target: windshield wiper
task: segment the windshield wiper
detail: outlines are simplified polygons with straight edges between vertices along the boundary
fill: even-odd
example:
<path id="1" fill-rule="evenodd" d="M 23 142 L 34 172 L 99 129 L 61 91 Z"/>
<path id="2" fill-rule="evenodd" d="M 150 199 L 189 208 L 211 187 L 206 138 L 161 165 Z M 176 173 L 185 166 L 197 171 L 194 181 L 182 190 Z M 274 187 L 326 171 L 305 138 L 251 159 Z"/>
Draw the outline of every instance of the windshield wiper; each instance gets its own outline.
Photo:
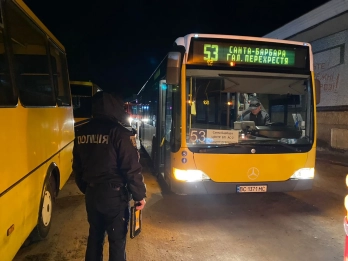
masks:
<path id="1" fill-rule="evenodd" d="M 223 145 L 214 145 L 210 147 L 200 148 L 199 150 L 200 152 L 204 152 L 208 150 L 210 151 L 215 149 L 216 150 L 229 148 L 234 147 L 243 147 L 243 145 L 253 145 L 270 146 L 274 146 L 274 147 L 278 146 L 278 145 L 293 151 L 295 152 L 299 152 L 303 151 L 296 146 L 289 145 L 281 142 L 277 140 L 255 140 L 251 142 L 249 141 L 248 141 Z"/>
<path id="2" fill-rule="evenodd" d="M 209 150 L 218 149 L 227 148 L 236 147 L 242 145 L 239 143 L 230 143 L 232 144 L 216 145 L 210 145 L 209 147 L 205 147 L 199 148 L 199 151 L 202 152 L 205 150 Z"/>

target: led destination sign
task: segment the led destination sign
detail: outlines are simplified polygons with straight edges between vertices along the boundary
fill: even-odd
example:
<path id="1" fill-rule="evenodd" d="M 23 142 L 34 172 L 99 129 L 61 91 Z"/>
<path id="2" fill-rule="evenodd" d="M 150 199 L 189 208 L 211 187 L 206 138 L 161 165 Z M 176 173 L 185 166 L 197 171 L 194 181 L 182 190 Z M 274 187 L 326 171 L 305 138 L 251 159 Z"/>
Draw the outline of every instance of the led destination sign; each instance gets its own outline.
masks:
<path id="1" fill-rule="evenodd" d="M 188 64 L 192 64 L 214 66 L 229 66 L 248 65 L 260 67 L 263 66 L 267 66 L 289 68 L 306 68 L 308 63 L 308 47 L 302 46 L 293 47 L 288 45 L 284 45 L 271 43 L 260 43 L 253 41 L 224 40 L 218 39 L 193 39 L 190 46 Z"/>

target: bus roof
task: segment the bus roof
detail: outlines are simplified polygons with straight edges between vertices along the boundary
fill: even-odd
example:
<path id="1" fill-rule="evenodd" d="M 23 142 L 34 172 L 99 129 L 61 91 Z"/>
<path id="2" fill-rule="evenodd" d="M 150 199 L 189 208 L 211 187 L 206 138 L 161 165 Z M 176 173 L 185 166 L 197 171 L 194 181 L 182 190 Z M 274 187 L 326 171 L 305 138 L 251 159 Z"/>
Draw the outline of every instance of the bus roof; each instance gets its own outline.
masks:
<path id="1" fill-rule="evenodd" d="M 284 40 L 268 38 L 260 37 L 245 36 L 233 35 L 208 34 L 191 33 L 176 39 L 175 42 L 176 45 L 185 47 L 186 56 L 182 62 L 186 63 L 188 58 L 188 53 L 190 49 L 191 38 L 201 38 L 224 39 L 238 40 L 253 41 L 266 42 L 273 43 L 277 43 L 291 45 L 308 46 L 310 51 L 310 60 L 312 61 L 313 58 L 312 53 L 312 49 L 311 45 L 307 42 Z M 155 74 L 159 69 L 161 65 L 167 56 L 166 55 L 145 83 L 141 88 L 137 94 L 138 95 L 143 91 L 145 87 L 150 81 Z M 310 70 L 313 71 L 313 66 L 314 65 L 310 64 Z"/>
<path id="2" fill-rule="evenodd" d="M 175 43 L 178 45 L 184 46 L 186 50 L 185 49 L 186 54 L 188 54 L 190 47 L 191 39 L 194 38 L 208 38 L 221 39 L 242 40 L 248 41 L 276 43 L 292 45 L 307 46 L 309 47 L 310 53 L 310 60 L 312 60 L 313 59 L 312 54 L 312 48 L 310 43 L 306 42 L 287 40 L 276 39 L 259 37 L 246 36 L 230 35 L 207 34 L 205 34 L 191 33 L 183 37 L 180 37 L 176 39 Z M 185 56 L 184 63 L 186 63 L 188 58 L 188 55 Z M 311 63 L 310 65 L 310 69 L 313 70 L 313 67 Z"/>
<path id="3" fill-rule="evenodd" d="M 288 39 L 293 37 L 298 34 L 311 29 L 329 20 L 333 19 L 342 14 L 347 13 L 348 9 L 348 1 L 336 0 L 332 0 L 305 14 L 296 19 L 273 31 L 265 35 L 264 37 L 274 38 L 281 39 Z M 333 30 L 337 32 L 341 31 L 346 29 L 346 24 L 344 21 L 340 21 L 336 23 L 335 22 L 334 26 L 331 25 L 326 28 L 321 27 L 320 32 L 321 35 L 325 35 L 332 34 Z M 321 38 L 318 35 L 317 38 Z M 308 38 L 306 41 L 310 41 Z M 325 32 L 329 31 L 330 33 Z"/>
<path id="4" fill-rule="evenodd" d="M 175 41 L 176 44 L 179 45 L 185 46 L 186 50 L 186 54 L 188 52 L 190 43 L 191 42 L 191 38 L 209 38 L 228 39 L 243 40 L 267 42 L 279 43 L 297 45 L 306 45 L 310 46 L 310 44 L 308 43 L 295 41 L 283 40 L 269 38 L 257 37 L 246 36 L 230 35 L 207 34 L 206 34 L 193 33 L 186 35 L 187 36 L 177 38 Z"/>
<path id="5" fill-rule="evenodd" d="M 49 30 L 40 20 L 30 9 L 23 1 L 24 0 L 11 0 L 16 4 L 30 17 L 32 21 L 38 25 L 40 29 L 44 31 L 51 39 L 61 50 L 65 52 L 65 49 L 63 45 L 59 41 Z"/>

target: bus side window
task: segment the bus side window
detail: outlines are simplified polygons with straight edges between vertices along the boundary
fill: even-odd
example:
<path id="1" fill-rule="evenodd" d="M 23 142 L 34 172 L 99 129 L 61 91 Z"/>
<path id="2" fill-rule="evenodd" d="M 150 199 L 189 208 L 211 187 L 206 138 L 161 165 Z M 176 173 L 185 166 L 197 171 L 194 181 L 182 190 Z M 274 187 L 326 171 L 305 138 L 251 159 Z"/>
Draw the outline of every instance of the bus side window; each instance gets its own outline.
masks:
<path id="1" fill-rule="evenodd" d="M 9 65 L 7 55 L 5 54 L 4 37 L 3 32 L 1 27 L 0 29 L 0 105 L 1 107 L 10 106 L 15 106 L 17 103 L 17 97 L 15 94 L 14 89 L 12 85 L 10 76 L 9 71 Z"/>
<path id="2" fill-rule="evenodd" d="M 14 62 L 15 76 L 16 84 L 19 90 L 19 95 L 22 105 L 27 106 L 41 107 L 44 106 L 55 106 L 56 102 L 50 74 L 47 51 L 47 41 L 45 36 L 42 31 L 39 30 L 36 25 L 15 7 L 13 1 L 6 1 L 8 13 L 10 38 L 11 38 Z"/>
<path id="3" fill-rule="evenodd" d="M 60 106 L 69 106 L 71 105 L 71 101 L 69 88 L 68 77 L 67 75 L 68 71 L 67 66 L 65 61 L 65 57 L 64 53 L 59 50 L 54 44 L 50 42 L 50 56 L 52 68 L 54 86 L 57 98 L 57 105 Z"/>

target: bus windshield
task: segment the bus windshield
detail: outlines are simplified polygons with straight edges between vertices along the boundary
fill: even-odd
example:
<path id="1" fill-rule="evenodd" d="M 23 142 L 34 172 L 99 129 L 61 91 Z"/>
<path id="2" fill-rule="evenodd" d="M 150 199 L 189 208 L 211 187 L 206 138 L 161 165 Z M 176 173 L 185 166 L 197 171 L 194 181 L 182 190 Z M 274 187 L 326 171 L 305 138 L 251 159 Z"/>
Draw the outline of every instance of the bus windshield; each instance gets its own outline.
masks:
<path id="1" fill-rule="evenodd" d="M 313 141 L 313 116 L 312 83 L 310 75 L 292 74 L 266 73 L 239 72 L 233 71 L 193 70 L 187 69 L 187 142 L 189 147 L 197 147 L 219 146 L 224 144 L 237 145 L 247 144 L 268 145 L 280 144 L 295 146 L 300 144 L 311 145 Z"/>

